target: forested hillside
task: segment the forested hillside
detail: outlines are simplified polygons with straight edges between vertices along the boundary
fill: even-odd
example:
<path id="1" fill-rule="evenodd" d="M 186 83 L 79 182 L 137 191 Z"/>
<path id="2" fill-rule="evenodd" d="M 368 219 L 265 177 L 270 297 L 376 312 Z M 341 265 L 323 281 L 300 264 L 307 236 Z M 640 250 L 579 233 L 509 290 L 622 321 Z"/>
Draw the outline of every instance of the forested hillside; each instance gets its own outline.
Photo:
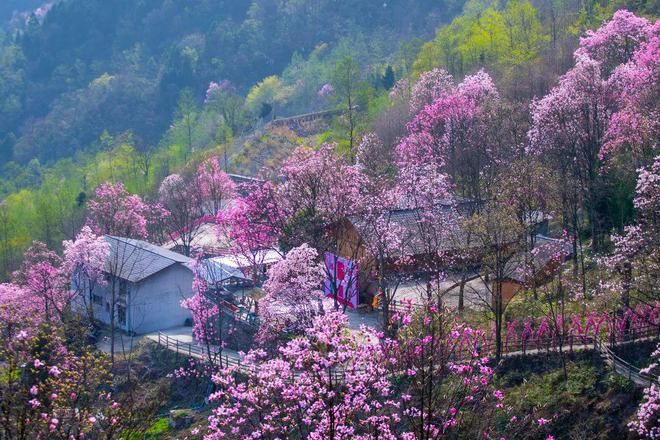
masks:
<path id="1" fill-rule="evenodd" d="M 15 25 L 19 23 L 19 21 L 25 21 L 32 14 L 38 17 L 47 10 L 54 1 L 38 0 L 4 0 L 0 5 L 0 28 L 8 27 L 10 24 Z"/>
<path id="2" fill-rule="evenodd" d="M 68 0 L 56 3 L 42 19 L 32 19 L 0 35 L 0 198 L 4 198 L 0 211 L 0 250 L 5 254 L 0 272 L 6 275 L 17 263 L 21 251 L 35 238 L 55 247 L 79 227 L 87 197 L 105 180 L 122 180 L 130 190 L 151 198 L 163 177 L 214 152 L 226 157 L 229 170 L 251 173 L 286 156 L 296 144 L 334 141 L 351 156 L 364 132 L 375 130 L 391 150 L 403 134 L 408 112 L 388 96 L 395 82 L 413 84 L 421 74 L 439 66 L 458 79 L 483 68 L 491 75 L 510 106 L 511 114 L 525 120 L 530 99 L 544 95 L 574 62 L 573 52 L 585 30 L 598 26 L 618 9 L 626 7 L 641 15 L 656 15 L 658 6 L 652 1 L 508 1 L 393 1 L 374 6 L 359 2 L 254 0 L 250 1 Z M 606 227 L 620 228 L 631 219 L 634 172 L 621 181 L 606 180 L 598 209 L 607 212 Z M 349 109 L 350 118 L 335 117 L 316 127 L 280 127 L 274 133 L 263 124 L 277 117 L 331 109 Z"/>
<path id="3" fill-rule="evenodd" d="M 113 134 L 131 130 L 141 146 L 156 144 L 171 121 L 179 94 L 188 87 L 199 101 L 210 81 L 230 80 L 242 94 L 261 78 L 282 72 L 294 54 L 305 57 L 321 43 L 333 46 L 344 39 L 359 42 L 369 40 L 367 52 L 376 51 L 375 56 L 385 56 L 395 51 L 400 43 L 413 36 L 426 36 L 437 24 L 448 20 L 460 10 L 461 4 L 452 0 L 434 1 L 394 0 L 375 8 L 353 1 L 280 2 L 271 0 L 240 1 L 176 0 L 172 1 L 150 0 L 135 1 L 67 0 L 54 5 L 41 24 L 36 20 L 28 20 L 26 25 L 2 37 L 0 105 L 1 163 L 12 159 L 23 164 L 36 157 L 43 164 L 89 148 L 105 128 Z"/>

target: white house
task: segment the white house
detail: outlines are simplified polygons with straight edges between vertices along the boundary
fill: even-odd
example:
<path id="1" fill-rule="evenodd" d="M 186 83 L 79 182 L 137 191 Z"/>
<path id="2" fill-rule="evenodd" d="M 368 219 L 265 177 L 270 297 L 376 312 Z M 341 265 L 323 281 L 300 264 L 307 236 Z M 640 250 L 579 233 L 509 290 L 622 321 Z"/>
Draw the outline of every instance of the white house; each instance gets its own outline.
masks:
<path id="1" fill-rule="evenodd" d="M 114 306 L 116 327 L 124 331 L 142 334 L 183 325 L 192 317 L 190 312 L 180 306 L 181 301 L 192 296 L 193 273 L 190 267 L 191 259 L 182 255 L 144 241 L 105 235 L 106 240 L 110 245 L 110 251 L 104 270 L 107 283 L 94 289 L 91 300 L 95 318 L 106 324 L 110 324 L 111 312 Z"/>

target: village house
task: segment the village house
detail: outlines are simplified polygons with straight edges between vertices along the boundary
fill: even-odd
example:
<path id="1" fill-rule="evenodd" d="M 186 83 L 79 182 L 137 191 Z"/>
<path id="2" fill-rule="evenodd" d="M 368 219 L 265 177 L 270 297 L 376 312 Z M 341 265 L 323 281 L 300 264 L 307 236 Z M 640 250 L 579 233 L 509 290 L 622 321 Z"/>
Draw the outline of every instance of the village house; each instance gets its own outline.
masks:
<path id="1" fill-rule="evenodd" d="M 402 207 L 390 210 L 387 219 L 401 234 L 401 248 L 398 259 L 385 258 L 382 269 L 385 274 L 395 273 L 407 278 L 422 277 L 426 275 L 433 260 L 441 259 L 440 265 L 446 270 L 456 270 L 461 266 L 472 272 L 478 270 L 478 263 L 483 247 L 479 240 L 461 227 L 461 220 L 474 211 L 474 203 L 466 199 L 457 197 L 453 200 L 439 200 L 434 213 L 446 226 L 446 230 L 440 232 L 441 236 L 433 237 L 433 244 L 420 230 L 425 213 L 424 209 Z M 368 237 L 380 233 L 359 214 L 345 218 L 331 228 L 335 239 L 338 256 L 357 263 L 359 268 L 358 280 L 360 303 L 371 304 L 371 299 L 376 292 L 374 277 L 381 269 L 378 265 L 378 259 Z M 536 232 L 546 231 L 549 217 L 542 213 L 535 211 L 529 214 L 527 221 L 534 225 Z M 507 278 L 507 288 L 513 291 L 516 280 Z M 542 271 L 544 267 L 539 267 L 537 271 Z"/>
<path id="2" fill-rule="evenodd" d="M 105 284 L 97 286 L 93 291 L 91 301 L 95 319 L 106 325 L 111 323 L 112 310 L 114 309 L 114 320 L 116 328 L 129 333 L 142 334 L 183 325 L 191 320 L 191 313 L 180 305 L 181 301 L 192 296 L 193 273 L 190 266 L 192 259 L 144 241 L 112 236 L 104 236 L 110 247 L 110 252 L 103 270 L 105 274 Z"/>
<path id="3" fill-rule="evenodd" d="M 525 257 L 521 255 L 509 261 L 505 268 L 505 274 L 504 278 L 501 282 L 502 296 L 503 303 L 506 304 L 520 292 L 526 289 L 539 287 L 548 283 L 559 267 L 563 260 L 571 254 L 572 250 L 570 243 L 562 242 L 560 240 L 551 238 L 541 235 L 536 235 L 534 245 L 534 250 L 529 261 L 525 261 Z M 495 287 L 493 284 L 492 288 L 494 291 Z M 558 256 L 565 256 L 562 258 Z"/>
<path id="4" fill-rule="evenodd" d="M 192 259 L 168 249 L 140 240 L 111 236 L 104 236 L 111 248 L 103 269 L 104 281 L 92 289 L 90 301 L 94 318 L 102 324 L 110 325 L 114 319 L 115 328 L 132 334 L 143 334 L 170 328 L 191 324 L 192 314 L 180 305 L 182 300 L 193 296 L 193 283 L 194 277 Z M 241 255 L 226 254 L 201 260 L 199 273 L 211 287 L 242 296 L 251 289 L 253 271 L 257 269 L 263 278 L 267 267 L 282 259 L 280 253 L 272 250 L 257 251 L 253 260 Z"/>

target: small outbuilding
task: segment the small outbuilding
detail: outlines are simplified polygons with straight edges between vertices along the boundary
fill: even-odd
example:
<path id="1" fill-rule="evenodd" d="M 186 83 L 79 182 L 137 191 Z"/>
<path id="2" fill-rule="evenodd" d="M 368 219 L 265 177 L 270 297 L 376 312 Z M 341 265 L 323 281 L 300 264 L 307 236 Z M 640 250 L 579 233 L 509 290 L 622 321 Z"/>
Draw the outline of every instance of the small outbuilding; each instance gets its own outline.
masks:
<path id="1" fill-rule="evenodd" d="M 564 259 L 571 255 L 572 249 L 571 245 L 558 239 L 555 239 L 541 235 L 537 235 L 529 261 L 525 261 L 525 256 L 521 255 L 509 261 L 505 268 L 506 275 L 502 283 L 502 299 L 504 304 L 508 303 L 516 294 L 526 289 L 543 286 L 549 282 L 556 273 Z M 496 287 L 493 285 L 493 292 Z"/>

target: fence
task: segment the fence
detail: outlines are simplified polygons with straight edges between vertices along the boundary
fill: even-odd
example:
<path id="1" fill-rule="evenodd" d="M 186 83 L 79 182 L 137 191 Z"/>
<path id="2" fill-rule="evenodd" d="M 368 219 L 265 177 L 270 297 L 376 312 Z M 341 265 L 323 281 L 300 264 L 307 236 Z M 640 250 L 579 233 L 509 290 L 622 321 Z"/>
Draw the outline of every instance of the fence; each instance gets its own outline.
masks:
<path id="1" fill-rule="evenodd" d="M 158 332 L 157 341 L 158 345 L 175 352 L 184 356 L 205 360 L 209 359 L 215 364 L 222 368 L 234 367 L 244 373 L 252 372 L 250 366 L 241 362 L 239 357 L 220 352 L 220 351 L 214 348 L 209 349 L 195 344 L 181 341 L 175 338 L 170 337 L 162 332 Z"/>
<path id="2" fill-rule="evenodd" d="M 563 348 L 570 352 L 575 348 L 582 349 L 593 349 L 599 352 L 604 361 L 618 374 L 641 386 L 649 386 L 653 383 L 660 385 L 660 377 L 642 373 L 640 369 L 628 363 L 613 352 L 610 345 L 598 338 L 589 335 L 580 338 L 581 345 L 563 344 Z M 192 343 L 180 341 L 158 331 L 157 344 L 184 356 L 186 356 L 210 361 L 222 368 L 232 367 L 244 374 L 254 373 L 254 365 L 249 365 L 242 362 L 239 357 L 231 355 L 214 350 L 210 351 Z M 544 340 L 537 340 L 509 345 L 505 351 L 503 346 L 503 356 L 509 356 L 556 352 L 560 349 L 554 338 L 548 338 Z M 658 327 L 650 326 L 632 333 L 627 339 L 620 340 L 618 344 L 627 344 L 646 339 L 658 337 Z M 453 360 L 460 361 L 465 353 L 466 358 L 470 358 L 472 350 L 465 348 L 454 353 Z M 480 353 L 491 354 L 495 352 L 495 342 L 479 346 Z M 335 381 L 344 380 L 347 370 L 333 370 L 332 376 Z"/>
<path id="3" fill-rule="evenodd" d="M 181 354 L 186 355 L 189 357 L 204 358 L 207 354 L 201 347 L 172 338 L 162 332 L 158 332 L 157 341 L 158 345 L 176 352 L 177 354 Z"/>
<path id="4" fill-rule="evenodd" d="M 630 364 L 615 354 L 609 346 L 601 341 L 596 340 L 594 344 L 595 349 L 600 352 L 601 355 L 605 362 L 619 375 L 627 378 L 636 384 L 640 386 L 650 387 L 654 383 L 660 386 L 660 379 L 656 376 L 642 373 L 639 368 Z"/>
<path id="5" fill-rule="evenodd" d="M 209 352 L 201 347 L 190 343 L 180 341 L 158 331 L 157 341 L 158 345 L 182 355 L 200 359 L 207 360 L 209 356 Z M 253 364 L 242 363 L 239 357 L 216 351 L 212 351 L 210 354 L 212 362 L 222 368 L 234 368 L 239 372 L 243 374 L 251 374 L 256 372 Z M 332 377 L 335 382 L 344 380 L 349 371 L 337 369 L 332 371 Z M 296 376 L 301 373 L 297 372 Z"/>

